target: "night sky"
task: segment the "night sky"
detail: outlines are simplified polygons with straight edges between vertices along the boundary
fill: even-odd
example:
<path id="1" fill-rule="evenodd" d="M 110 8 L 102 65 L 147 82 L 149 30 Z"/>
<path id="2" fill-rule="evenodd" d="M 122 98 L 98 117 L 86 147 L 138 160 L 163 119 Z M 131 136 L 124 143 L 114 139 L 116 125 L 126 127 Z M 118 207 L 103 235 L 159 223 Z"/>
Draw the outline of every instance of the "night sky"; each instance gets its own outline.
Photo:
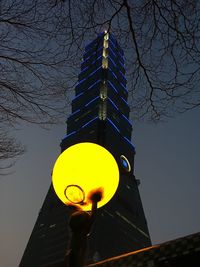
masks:
<path id="1" fill-rule="evenodd" d="M 200 158 L 199 154 L 200 148 L 200 110 L 194 110 L 192 111 L 175 117 L 164 123 L 155 124 L 151 123 L 135 123 L 133 117 L 133 133 L 132 140 L 136 147 L 135 168 L 136 179 L 140 179 L 141 183 L 139 188 L 153 244 L 160 243 L 200 231 L 200 215 L 199 211 L 200 195 Z M 47 130 L 42 129 L 37 126 L 27 125 L 22 125 L 20 130 L 13 132 L 27 147 L 27 152 L 17 161 L 12 173 L 0 178 L 0 212 L 1 216 L 0 225 L 0 267 L 16 267 L 18 266 L 37 217 L 39 211 L 43 202 L 51 181 L 51 171 L 54 163 L 60 151 L 59 144 L 65 133 L 66 126 L 63 121 L 63 125 L 59 125 Z"/>

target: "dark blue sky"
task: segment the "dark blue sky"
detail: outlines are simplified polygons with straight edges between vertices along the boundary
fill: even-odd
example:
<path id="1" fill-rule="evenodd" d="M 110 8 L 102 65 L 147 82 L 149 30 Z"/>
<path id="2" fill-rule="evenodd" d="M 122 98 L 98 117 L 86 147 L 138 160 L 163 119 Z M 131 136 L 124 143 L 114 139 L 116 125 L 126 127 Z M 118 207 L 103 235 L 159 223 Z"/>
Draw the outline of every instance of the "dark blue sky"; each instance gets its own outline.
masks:
<path id="1" fill-rule="evenodd" d="M 200 195 L 200 158 L 199 154 L 200 148 L 200 110 L 180 115 L 166 123 L 155 124 L 133 123 L 133 135 L 132 140 L 136 146 L 135 169 L 135 174 L 137 178 L 141 180 L 140 191 L 153 244 L 159 243 L 196 232 L 200 231 L 200 215 L 199 211 Z M 0 225 L 0 251 L 1 267 L 17 267 L 19 263 L 51 181 L 51 170 L 56 159 L 60 152 L 59 147 L 60 140 L 65 134 L 66 125 L 56 126 L 48 131 L 41 129 L 37 126 L 25 125 L 22 130 L 15 133 L 26 145 L 28 151 L 16 163 L 13 173 L 0 179 L 0 212 L 1 216 Z"/>

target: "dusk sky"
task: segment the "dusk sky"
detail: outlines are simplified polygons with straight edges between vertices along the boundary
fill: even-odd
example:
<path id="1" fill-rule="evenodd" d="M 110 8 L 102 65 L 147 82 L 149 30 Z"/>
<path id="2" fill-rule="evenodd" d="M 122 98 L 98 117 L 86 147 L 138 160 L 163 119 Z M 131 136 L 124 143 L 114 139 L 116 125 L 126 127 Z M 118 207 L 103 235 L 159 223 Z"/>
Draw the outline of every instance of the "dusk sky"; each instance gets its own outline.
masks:
<path id="1" fill-rule="evenodd" d="M 18 108 L 18 97 L 15 93 L 5 100 L 5 104 L 14 98 L 15 105 L 14 112 L 30 119 L 32 110 L 43 113 L 36 105 L 31 106 L 30 110 L 23 107 L 32 102 L 32 91 L 36 100 L 42 107 L 46 105 L 43 99 L 52 97 L 47 110 L 51 110 L 62 105 L 55 97 L 59 96 L 56 89 L 66 92 L 66 100 L 71 97 L 70 85 L 76 82 L 76 76 L 79 71 L 77 66 L 86 43 L 92 40 L 100 29 L 110 31 L 119 38 L 119 43 L 126 52 L 127 71 L 132 79 L 127 78 L 131 86 L 127 89 L 132 90 L 132 100 L 139 105 L 135 108 L 142 114 L 147 110 L 154 115 L 154 105 L 162 115 L 164 107 L 170 115 L 170 108 L 177 108 L 171 105 L 176 100 L 180 109 L 182 104 L 190 102 L 194 105 L 200 103 L 199 92 L 200 73 L 199 62 L 199 21 L 200 7 L 198 1 L 181 1 L 183 5 L 180 10 L 173 6 L 180 6 L 174 1 L 94 1 L 99 5 L 92 9 L 81 1 L 58 1 L 3 1 L 2 7 L 7 11 L 1 19 L 9 25 L 2 27 L 1 40 L 6 42 L 0 45 L 0 50 L 4 51 L 4 57 L 11 55 L 24 63 L 17 65 L 15 61 L 10 65 L 9 59 L 7 65 L 1 63 L 1 79 L 13 82 L 15 75 L 20 94 L 28 91 L 28 101 L 22 101 Z M 175 113 L 168 121 L 159 123 L 136 121 L 134 116 L 129 116 L 133 126 L 132 141 L 136 148 L 135 165 L 134 175 L 141 181 L 139 189 L 148 225 L 152 243 L 157 244 L 195 233 L 200 231 L 200 109 L 195 109 L 182 114 Z M 25 123 L 14 125 L 15 119 L 10 114 L 13 123 L 10 134 L 26 146 L 26 153 L 19 157 L 7 176 L 0 176 L 0 267 L 18 267 L 51 182 L 51 174 L 55 161 L 60 153 L 60 142 L 66 134 L 66 118 L 70 115 L 68 106 L 66 111 L 67 115 L 60 124 L 44 129 L 36 125 Z M 20 26 L 27 20 L 24 28 L 20 32 L 12 19 L 19 16 Z M 190 20 L 192 26 L 188 26 L 187 15 Z M 7 123 L 7 114 L 3 117 Z M 6 76 L 2 75 L 5 67 Z M 9 53 L 7 46 L 12 48 Z M 19 15 L 15 15 L 18 8 Z M 7 23 L 9 16 L 11 23 Z M 90 23 L 86 23 L 91 16 Z M 9 107 L 13 107 L 12 100 Z M 33 60 L 31 65 L 28 60 Z M 95 23 L 93 27 L 93 15 Z"/>
<path id="2" fill-rule="evenodd" d="M 200 231 L 200 215 L 199 211 L 200 195 L 200 158 L 199 154 L 200 148 L 200 110 L 195 110 L 185 114 L 179 115 L 165 123 L 161 123 L 156 125 L 151 123 L 135 123 L 133 118 L 131 119 L 133 123 L 133 131 L 132 140 L 136 147 L 135 168 L 136 179 L 140 179 L 141 183 L 139 188 L 153 244 L 160 243 Z M 42 129 L 37 126 L 27 125 L 22 125 L 21 130 L 17 131 L 13 133 L 27 146 L 27 152 L 17 161 L 12 174 L 0 178 L 0 210 L 1 214 L 0 229 L 0 267 L 17 267 L 20 261 L 42 204 L 45 197 L 51 181 L 51 171 L 55 161 L 60 151 L 59 144 L 65 133 L 66 126 L 64 120 L 62 125 L 55 126 L 47 131 Z"/>

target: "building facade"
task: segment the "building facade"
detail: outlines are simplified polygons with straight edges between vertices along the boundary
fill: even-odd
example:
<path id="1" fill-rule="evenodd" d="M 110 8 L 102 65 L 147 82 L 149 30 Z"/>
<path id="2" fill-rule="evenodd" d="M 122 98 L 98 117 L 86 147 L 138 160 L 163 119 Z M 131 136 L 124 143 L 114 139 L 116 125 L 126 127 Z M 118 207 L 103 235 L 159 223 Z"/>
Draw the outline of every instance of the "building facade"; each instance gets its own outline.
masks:
<path id="1" fill-rule="evenodd" d="M 116 160 L 118 164 L 120 173 L 120 181 L 118 189 L 115 195 L 109 203 L 98 210 L 98 216 L 88 241 L 88 262 L 92 262 L 101 260 L 146 247 L 151 245 L 148 229 L 138 189 L 138 182 L 135 178 L 134 173 L 134 162 L 135 148 L 131 141 L 132 127 L 129 117 L 130 108 L 127 102 L 128 94 L 126 87 L 126 83 L 123 52 L 114 37 L 108 33 L 102 33 L 92 42 L 86 47 L 81 66 L 81 71 L 78 78 L 78 83 L 75 89 L 75 96 L 72 102 L 72 113 L 67 121 L 67 134 L 63 139 L 61 143 L 61 152 L 74 144 L 81 142 L 91 142 L 99 144 L 109 150 Z M 68 222 L 68 209 L 57 197 L 51 185 L 41 209 L 29 241 L 21 261 L 20 267 L 33 267 L 62 266 L 70 237 L 70 234 L 67 226 Z"/>

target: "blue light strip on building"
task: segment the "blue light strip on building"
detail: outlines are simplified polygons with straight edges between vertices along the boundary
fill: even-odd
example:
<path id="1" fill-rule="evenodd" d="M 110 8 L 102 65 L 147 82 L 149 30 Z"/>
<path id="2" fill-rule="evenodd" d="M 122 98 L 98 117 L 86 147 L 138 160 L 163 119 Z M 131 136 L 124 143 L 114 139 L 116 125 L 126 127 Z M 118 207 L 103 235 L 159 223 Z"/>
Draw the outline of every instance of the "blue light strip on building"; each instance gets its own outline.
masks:
<path id="1" fill-rule="evenodd" d="M 113 39 L 113 42 L 116 43 L 116 40 L 113 34 L 111 32 L 110 34 L 109 38 L 110 36 L 109 40 L 112 39 Z"/>
<path id="2" fill-rule="evenodd" d="M 118 61 L 122 68 L 124 69 L 124 62 L 123 64 L 120 60 Z"/>
<path id="3" fill-rule="evenodd" d="M 112 104 L 115 108 L 115 109 L 119 110 L 119 109 L 115 103 L 108 97 L 108 99 Z"/>
<path id="4" fill-rule="evenodd" d="M 85 78 L 83 80 L 79 81 L 78 86 L 77 84 L 76 88 L 79 88 L 82 83 L 89 78 L 94 74 L 100 69 L 103 67 L 101 66 L 99 67 L 95 70 L 89 75 Z"/>
<path id="5" fill-rule="evenodd" d="M 115 108 L 115 110 L 116 108 L 118 112 L 119 110 L 119 115 L 120 113 L 127 122 L 128 122 L 131 127 L 132 127 L 132 125 L 128 118 L 123 114 L 113 101 L 109 98 L 108 99 Z"/>
<path id="6" fill-rule="evenodd" d="M 126 91 L 128 91 L 125 86 L 124 86 L 122 82 L 120 82 L 118 78 L 114 72 L 114 70 L 113 72 L 111 68 L 108 69 L 110 70 L 112 74 L 115 78 Z M 123 78 L 124 78 L 124 77 L 123 76 Z"/>
<path id="7" fill-rule="evenodd" d="M 78 87 L 87 79 L 85 78 L 79 81 L 78 82 L 78 83 L 76 87 Z"/>
<path id="8" fill-rule="evenodd" d="M 80 93 L 74 97 L 72 101 L 73 101 L 78 98 L 85 93 L 83 92 Z"/>
<path id="9" fill-rule="evenodd" d="M 92 102 L 96 101 L 99 97 L 98 95 L 97 97 L 96 97 L 90 101 L 85 105 L 85 107 L 89 106 Z"/>
<path id="10" fill-rule="evenodd" d="M 105 119 L 108 120 L 113 127 L 120 133 L 120 131 L 116 125 L 108 118 Z"/>
<path id="11" fill-rule="evenodd" d="M 111 81 L 108 81 L 112 88 L 112 90 L 113 88 L 115 92 L 116 91 L 119 95 L 119 93 L 115 87 L 112 83 Z"/>
<path id="12" fill-rule="evenodd" d="M 115 92 L 119 94 L 119 93 L 116 89 L 112 83 L 113 82 L 108 81 L 108 82 L 112 88 L 113 88 Z M 127 106 L 128 104 L 128 102 L 121 96 L 120 96 L 123 101 L 124 101 Z"/>
<path id="13" fill-rule="evenodd" d="M 78 113 L 79 111 L 80 113 L 80 109 L 79 109 L 75 111 L 70 115 L 70 117 Z"/>
<path id="14" fill-rule="evenodd" d="M 81 128 L 85 128 L 87 126 L 95 120 L 99 118 L 97 117 L 94 118 L 82 126 Z"/>
<path id="15" fill-rule="evenodd" d="M 91 65 L 95 64 L 101 57 L 102 59 L 102 55 L 99 56 L 99 57 L 92 62 L 91 61 L 90 65 L 81 70 L 80 74 L 79 75 L 86 71 L 88 69 L 90 69 L 88 68 L 92 66 Z"/>
<path id="16" fill-rule="evenodd" d="M 96 81 L 83 92 L 79 93 L 78 95 L 74 97 L 72 101 L 74 101 L 75 100 L 86 92 L 91 89 L 97 84 L 101 82 L 101 79 L 100 79 Z"/>
<path id="17" fill-rule="evenodd" d="M 96 54 L 102 49 L 103 51 L 103 46 L 102 46 L 99 48 L 91 54 L 89 54 L 91 55 L 84 59 L 84 60 L 81 65 L 83 65 L 85 63 L 87 63 L 85 62 L 89 60 L 88 59 L 92 57 L 92 56 Z M 88 52 L 84 53 L 87 54 L 87 53 Z"/>
<path id="18" fill-rule="evenodd" d="M 109 52 L 111 52 L 115 58 L 117 57 L 115 53 L 114 52 L 110 46 L 109 48 Z"/>
<path id="19" fill-rule="evenodd" d="M 114 48 L 115 49 L 116 49 L 118 54 L 121 58 L 122 61 L 125 61 L 125 57 L 124 56 L 119 50 L 118 48 L 117 50 L 117 47 L 110 38 L 109 40 Z M 110 48 L 112 51 L 112 53 L 115 53 L 111 47 Z"/>
<path id="20" fill-rule="evenodd" d="M 109 42 L 110 40 L 115 48 L 116 46 L 117 52 L 118 50 L 121 54 L 122 56 L 123 54 L 123 50 L 121 49 L 118 43 L 115 38 L 112 34 L 110 34 L 109 38 Z M 120 52 L 121 50 L 122 52 Z"/>
<path id="21" fill-rule="evenodd" d="M 122 85 L 123 88 L 127 91 L 128 91 L 126 88 L 122 83 L 123 82 L 120 82 L 118 78 L 112 69 L 113 68 L 109 68 L 110 71 L 113 75 L 120 85 Z M 125 81 L 127 81 L 124 75 L 118 68 L 114 61 L 113 61 L 111 57 L 108 56 L 109 60 L 111 61 L 115 68 L 116 67 L 118 72 L 119 70 L 120 72 L 120 73 L 123 79 L 125 79 Z"/>
<path id="22" fill-rule="evenodd" d="M 123 137 L 134 149 L 135 151 L 135 147 L 132 143 L 127 137 L 123 136 Z"/>
<path id="23" fill-rule="evenodd" d="M 94 73 L 95 73 L 101 68 L 103 67 L 101 66 L 99 67 L 90 74 L 87 78 L 91 77 Z"/>
<path id="24" fill-rule="evenodd" d="M 90 86 L 86 89 L 89 90 L 95 86 L 95 85 L 101 81 L 100 79 L 98 80 Z"/>
<path id="25" fill-rule="evenodd" d="M 116 79 L 118 80 L 118 78 L 112 69 L 109 69 L 115 78 Z"/>
<path id="26" fill-rule="evenodd" d="M 132 126 L 132 125 L 128 118 L 122 113 L 123 118 Z"/>
<path id="27" fill-rule="evenodd" d="M 111 61 L 115 68 L 116 67 L 117 69 L 117 66 L 115 62 L 114 62 L 110 56 L 108 56 L 109 60 Z"/>
<path id="28" fill-rule="evenodd" d="M 127 81 L 126 77 L 125 76 L 120 69 L 119 72 L 123 78 L 124 79 Z"/>
<path id="29" fill-rule="evenodd" d="M 86 66 L 86 67 L 82 69 L 80 73 L 82 73 L 90 67 L 91 66 Z"/>
<path id="30" fill-rule="evenodd" d="M 126 92 L 128 92 L 127 88 L 120 82 L 121 86 L 125 89 Z"/>
<path id="31" fill-rule="evenodd" d="M 115 45 L 111 38 L 109 38 L 109 43 L 110 41 L 112 45 L 116 48 L 116 43 Z"/>
<path id="32" fill-rule="evenodd" d="M 75 134 L 77 132 L 75 131 L 74 131 L 70 133 L 65 136 L 62 140 L 62 141 Z"/>
<path id="33" fill-rule="evenodd" d="M 119 51 L 118 52 L 119 54 L 123 60 L 124 62 L 125 60 L 125 58 L 123 54 Z"/>
<path id="34" fill-rule="evenodd" d="M 114 66 L 115 67 L 116 67 L 118 71 L 119 71 L 122 76 L 122 78 L 126 79 L 124 80 L 127 81 L 127 80 L 122 72 L 118 67 L 111 57 L 109 55 L 108 57 L 110 61 L 111 61 Z M 127 91 L 126 87 L 125 90 Z M 110 68 L 109 68 L 110 70 L 112 69 Z M 120 84 L 122 84 L 121 82 Z M 121 64 L 121 63 L 120 62 L 120 64 Z M 124 70 L 124 67 L 123 68 Z M 117 78 L 117 80 L 118 80 L 118 79 Z"/>
<path id="35" fill-rule="evenodd" d="M 129 106 L 127 101 L 122 97 L 120 98 L 125 102 L 127 106 Z"/>
<path id="36" fill-rule="evenodd" d="M 110 85 L 114 91 L 118 94 L 118 92 L 114 86 L 110 81 L 108 81 L 108 85 L 109 83 Z"/>
<path id="37" fill-rule="evenodd" d="M 111 47 L 110 45 L 109 47 L 108 47 L 111 52 L 114 56 L 115 57 L 117 57 L 116 53 L 115 53 Z"/>

